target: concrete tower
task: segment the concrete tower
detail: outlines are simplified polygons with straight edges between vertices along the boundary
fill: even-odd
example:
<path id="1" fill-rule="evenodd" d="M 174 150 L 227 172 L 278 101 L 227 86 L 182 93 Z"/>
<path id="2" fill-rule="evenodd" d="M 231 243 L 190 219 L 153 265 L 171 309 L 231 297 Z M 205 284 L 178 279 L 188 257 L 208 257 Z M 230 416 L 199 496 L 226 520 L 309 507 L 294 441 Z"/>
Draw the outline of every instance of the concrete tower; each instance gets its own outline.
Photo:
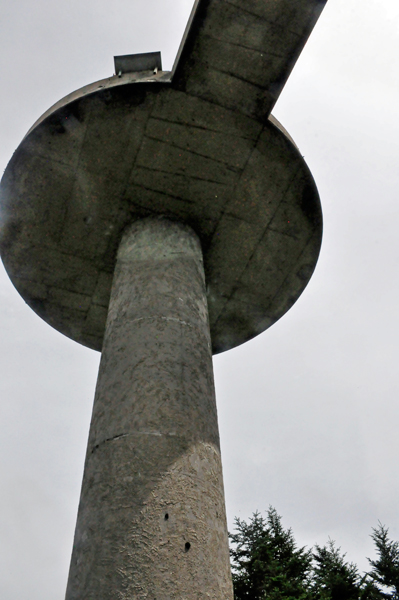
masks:
<path id="1" fill-rule="evenodd" d="M 302 293 L 315 267 L 321 242 L 321 212 L 316 187 L 304 160 L 286 131 L 269 115 L 326 1 L 322 0 L 197 0 L 172 72 L 162 72 L 159 53 L 115 58 L 116 75 L 74 92 L 47 111 L 30 130 L 11 159 L 1 183 L 1 254 L 10 278 L 27 303 L 52 326 L 78 342 L 102 352 L 66 599 L 71 600 L 203 600 L 233 600 L 211 353 L 223 352 L 263 332 L 285 313 Z"/>

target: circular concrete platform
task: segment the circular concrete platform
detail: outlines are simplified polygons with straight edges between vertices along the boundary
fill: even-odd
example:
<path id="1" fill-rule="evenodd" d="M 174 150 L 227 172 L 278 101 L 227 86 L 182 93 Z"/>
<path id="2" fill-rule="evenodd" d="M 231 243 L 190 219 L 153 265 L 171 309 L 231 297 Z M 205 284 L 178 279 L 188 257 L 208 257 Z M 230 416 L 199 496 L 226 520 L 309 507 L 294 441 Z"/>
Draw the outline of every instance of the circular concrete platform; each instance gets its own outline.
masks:
<path id="1" fill-rule="evenodd" d="M 168 73 L 114 76 L 79 90 L 58 103 L 34 125 L 12 157 L 1 183 L 1 219 L 0 250 L 6 269 L 16 288 L 30 306 L 51 325 L 69 337 L 93 349 L 101 350 L 116 254 L 123 230 L 134 220 L 157 214 L 189 224 L 199 236 L 203 248 L 213 352 L 218 353 L 239 345 L 267 329 L 291 307 L 305 288 L 315 267 L 321 243 L 322 221 L 318 193 L 312 177 L 299 151 L 275 121 L 258 118 L 183 91 L 171 83 Z"/>

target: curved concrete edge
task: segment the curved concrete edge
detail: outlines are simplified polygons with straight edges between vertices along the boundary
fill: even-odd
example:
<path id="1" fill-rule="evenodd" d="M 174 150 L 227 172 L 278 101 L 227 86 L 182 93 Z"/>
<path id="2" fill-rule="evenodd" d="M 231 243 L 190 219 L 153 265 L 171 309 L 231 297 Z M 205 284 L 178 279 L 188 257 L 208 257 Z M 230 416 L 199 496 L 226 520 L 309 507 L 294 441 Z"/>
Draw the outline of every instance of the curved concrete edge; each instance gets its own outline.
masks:
<path id="1" fill-rule="evenodd" d="M 162 83 L 166 84 L 171 83 L 171 72 L 167 71 L 160 71 L 155 74 L 151 71 L 145 71 L 138 73 L 127 73 L 120 76 L 116 75 L 94 82 L 76 90 L 67 95 L 54 104 L 39 117 L 25 135 L 22 141 L 39 125 L 52 115 L 59 110 L 64 108 L 73 102 L 87 96 L 119 86 L 123 86 L 135 83 Z"/>
<path id="2" fill-rule="evenodd" d="M 277 292 L 278 300 L 278 315 L 272 315 L 253 306 L 244 307 L 242 315 L 234 325 L 234 332 L 230 332 L 235 316 L 226 311 L 212 328 L 213 346 L 213 353 L 217 354 L 242 344 L 260 334 L 273 324 L 287 312 L 303 292 L 315 268 L 321 243 L 321 209 L 316 209 L 320 214 L 318 232 L 313 235 L 310 241 L 311 250 L 305 262 L 307 266 L 306 278 L 303 271 L 303 264 L 298 264 L 283 282 L 281 289 Z M 102 94 L 108 84 L 108 89 L 118 89 L 118 87 L 134 87 L 139 81 L 139 88 L 143 83 L 147 86 L 147 78 L 136 78 L 133 73 L 122 78 L 114 77 L 91 84 L 67 96 L 48 111 L 39 119 L 37 128 L 56 113 L 61 113 L 67 107 L 82 99 Z M 52 317 L 41 314 L 41 302 L 30 301 L 30 294 L 28 289 L 20 286 L 14 269 L 9 270 L 6 265 L 9 261 L 2 258 L 16 288 L 37 314 L 58 330 L 72 339 L 101 352 L 102 338 L 86 338 L 77 332 L 73 326 L 65 329 Z M 314 201 L 320 208 L 320 204 L 316 186 L 312 176 L 297 147 L 283 126 L 272 115 L 268 120 L 269 128 L 277 130 L 281 139 L 281 144 L 291 147 L 287 160 L 295 155 L 301 161 L 303 176 L 311 187 Z M 148 89 L 153 89 L 152 84 L 157 83 L 164 89 L 169 87 L 170 79 L 170 73 L 165 73 L 160 76 L 151 78 Z M 239 308 L 242 304 L 242 299 L 235 302 Z M 24 285 L 30 283 L 25 281 Z"/>
<path id="3" fill-rule="evenodd" d="M 94 82 L 76 90 L 61 99 L 44 112 L 34 123 L 22 139 L 22 141 L 39 125 L 52 115 L 59 110 L 64 108 L 73 102 L 87 96 L 116 87 L 139 83 L 155 83 L 172 84 L 173 71 L 163 71 L 156 74 L 149 72 L 143 76 L 143 73 L 130 73 L 124 74 L 120 77 L 116 75 Z M 281 131 L 290 142 L 300 151 L 294 140 L 278 119 L 274 115 L 270 114 L 268 120 Z"/>

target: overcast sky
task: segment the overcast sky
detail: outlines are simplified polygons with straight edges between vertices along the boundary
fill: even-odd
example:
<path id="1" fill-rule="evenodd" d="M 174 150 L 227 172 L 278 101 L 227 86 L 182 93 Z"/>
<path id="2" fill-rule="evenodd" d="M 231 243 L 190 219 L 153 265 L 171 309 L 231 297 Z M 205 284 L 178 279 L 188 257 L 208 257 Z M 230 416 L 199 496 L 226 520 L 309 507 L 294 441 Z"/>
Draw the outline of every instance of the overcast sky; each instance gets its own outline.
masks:
<path id="1" fill-rule="evenodd" d="M 253 511 L 274 505 L 301 544 L 325 543 L 330 536 L 347 552 L 347 556 L 365 569 L 373 550 L 369 534 L 379 520 L 389 526 L 392 537 L 399 540 L 398 479 L 399 425 L 399 168 L 399 5 L 398 0 L 330 0 L 274 111 L 301 149 L 318 185 L 324 213 L 324 239 L 320 260 L 309 286 L 288 314 L 258 338 L 214 359 L 229 527 L 236 515 L 246 519 Z M 24 304 L 0 266 L 0 594 L 1 600 L 64 600 L 99 354 L 76 344 L 49 327 Z M 162 50 L 164 68 L 170 70 L 191 9 L 192 0 L 71 0 L 64 2 L 53 0 L 0 0 L 0 162 L 1 172 L 32 123 L 59 98 L 86 84 L 113 74 L 113 55 Z"/>

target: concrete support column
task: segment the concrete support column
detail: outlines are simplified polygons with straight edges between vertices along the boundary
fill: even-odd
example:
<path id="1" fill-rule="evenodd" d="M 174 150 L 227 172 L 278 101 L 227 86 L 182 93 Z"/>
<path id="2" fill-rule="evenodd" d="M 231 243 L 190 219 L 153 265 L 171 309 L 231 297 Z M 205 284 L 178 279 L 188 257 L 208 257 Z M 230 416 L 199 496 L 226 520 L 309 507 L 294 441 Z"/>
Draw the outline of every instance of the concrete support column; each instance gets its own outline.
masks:
<path id="1" fill-rule="evenodd" d="M 233 600 L 229 561 L 228 544 L 207 305 L 201 246 L 196 234 L 186 226 L 163 219 L 145 219 L 135 223 L 125 232 L 119 249 L 93 411 L 77 525 L 75 536 L 66 600 Z"/>

